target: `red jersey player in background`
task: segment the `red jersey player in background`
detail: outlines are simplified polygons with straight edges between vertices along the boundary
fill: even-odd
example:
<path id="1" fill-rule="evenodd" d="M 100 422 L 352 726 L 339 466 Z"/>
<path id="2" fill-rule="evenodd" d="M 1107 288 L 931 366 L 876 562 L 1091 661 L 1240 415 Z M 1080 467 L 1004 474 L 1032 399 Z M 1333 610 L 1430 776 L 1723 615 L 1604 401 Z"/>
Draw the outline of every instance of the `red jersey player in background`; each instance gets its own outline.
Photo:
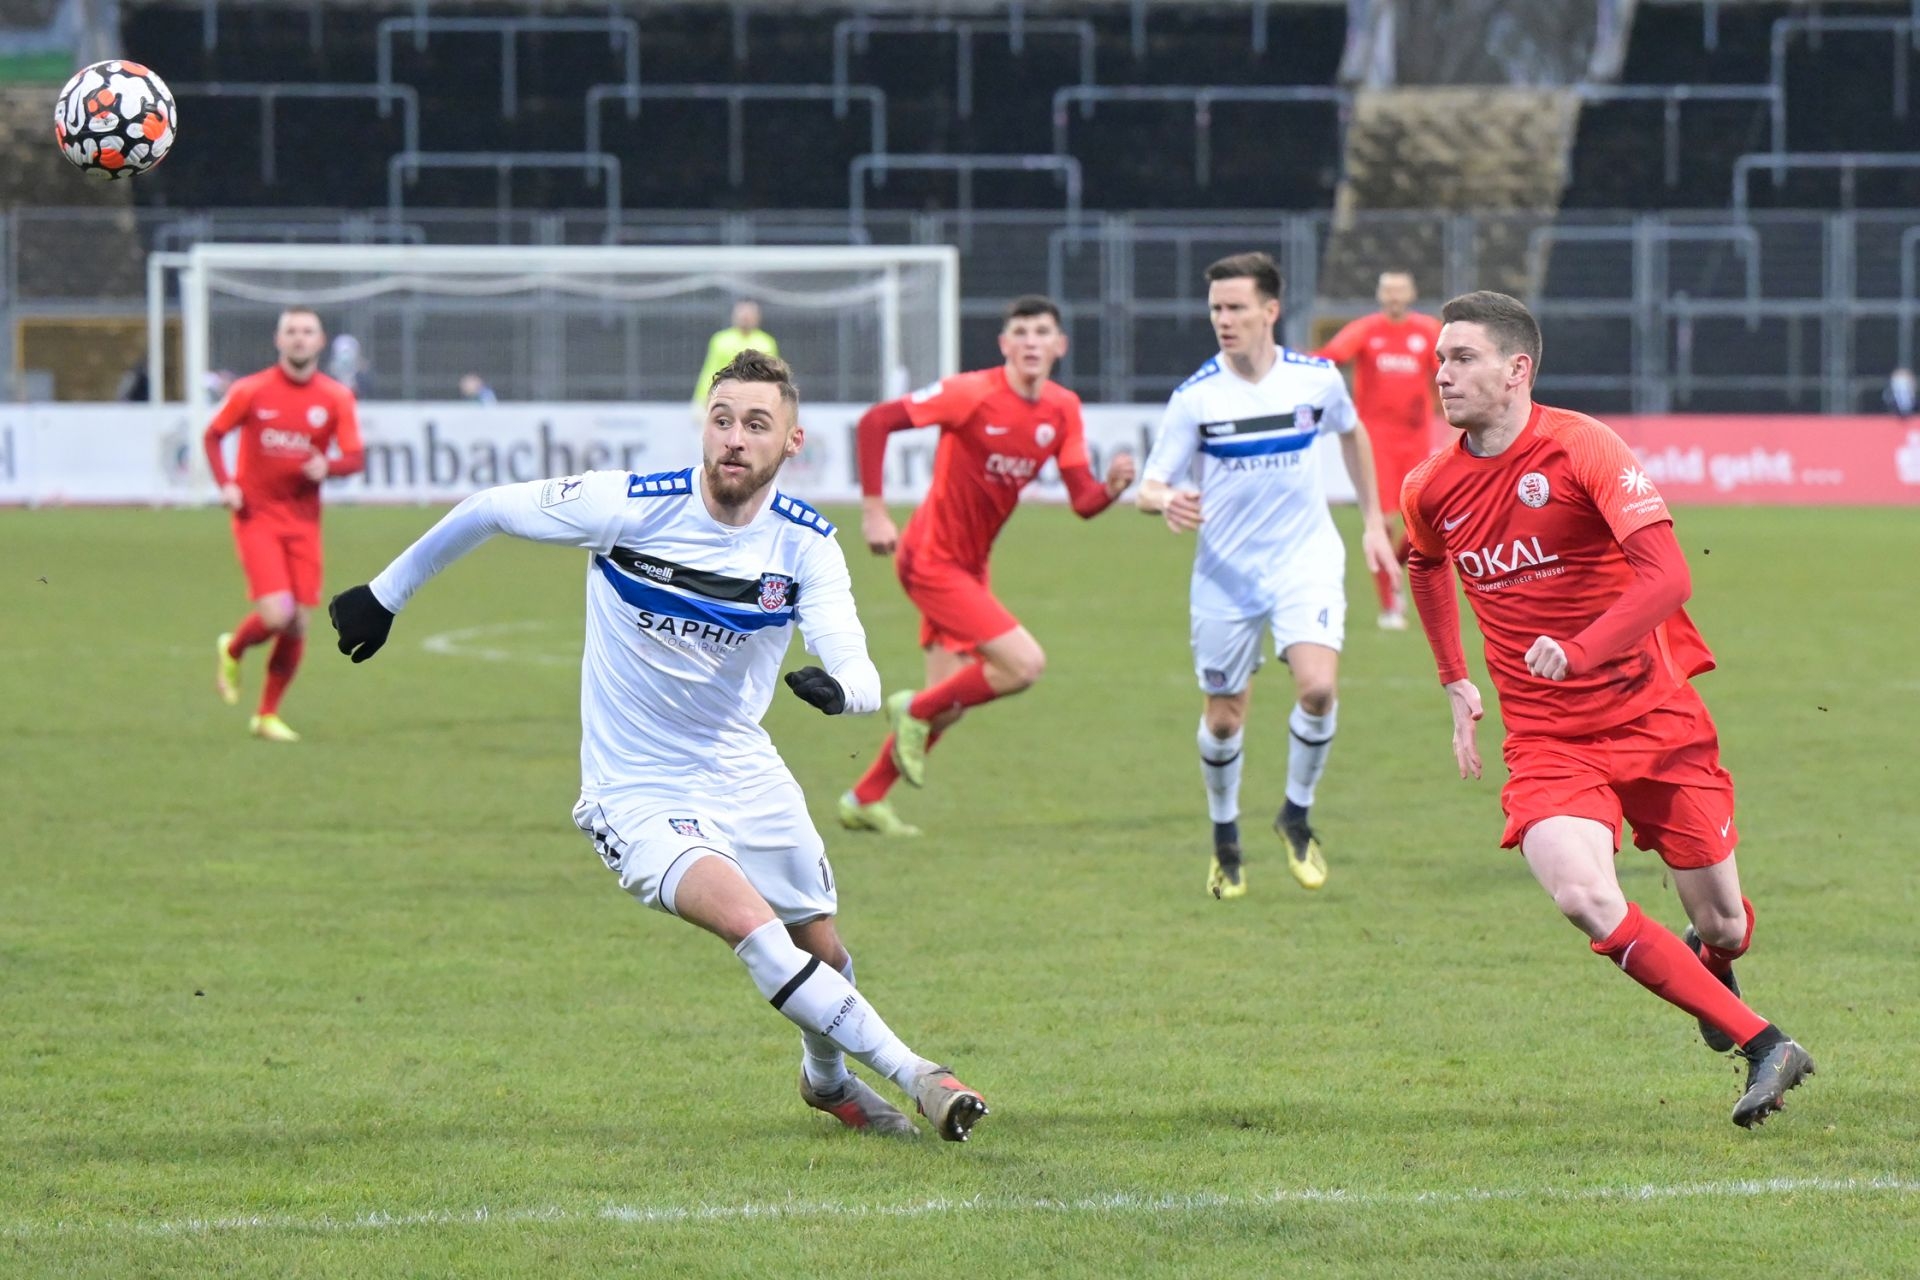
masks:
<path id="1" fill-rule="evenodd" d="M 1485 640 L 1485 658 L 1506 726 L 1505 847 L 1519 847 L 1530 869 L 1568 919 L 1592 938 L 1591 948 L 1657 995 L 1696 1016 L 1707 1044 L 1721 1053 L 1738 1045 L 1750 1069 L 1732 1120 L 1749 1128 L 1783 1106 L 1784 1094 L 1815 1070 L 1807 1052 L 1743 1002 L 1731 966 L 1749 947 L 1755 917 L 1737 878 L 1733 780 L 1720 763 L 1716 727 L 1689 679 L 1715 665 L 1703 639 L 1681 607 L 1691 594 L 1690 576 L 1665 503 L 1624 442 L 1602 423 L 1578 413 L 1534 404 L 1530 393 L 1542 346 L 1536 321 L 1519 300 L 1479 291 L 1451 300 L 1443 309 L 1436 381 L 1447 420 L 1466 434 L 1416 468 L 1403 491 L 1403 511 L 1412 545 L 1410 585 L 1452 709 L 1454 754 L 1461 777 L 1481 775 L 1474 730 L 1483 706 L 1465 665 L 1451 565 L 1459 570 Z M 1691 925 L 1685 942 L 1625 899 L 1614 868 L 1623 817 L 1633 825 L 1635 846 L 1655 850 L 1667 865 Z"/>
<path id="2" fill-rule="evenodd" d="M 1432 317 L 1410 310 L 1417 294 L 1411 273 L 1393 269 L 1380 274 L 1376 296 L 1382 311 L 1351 321 L 1314 354 L 1342 365 L 1352 364 L 1353 399 L 1371 440 L 1382 511 L 1396 513 L 1405 477 L 1429 454 L 1434 413 L 1433 352 L 1441 324 Z M 1386 630 L 1404 630 L 1406 623 L 1397 569 L 1374 573 L 1380 608 L 1379 625 Z M 1403 563 L 1409 550 L 1404 535 L 1396 549 Z"/>
<path id="3" fill-rule="evenodd" d="M 840 802 L 839 817 L 847 828 L 909 837 L 920 833 L 895 815 L 885 797 L 898 777 L 923 786 L 926 753 L 967 708 L 1030 688 L 1042 672 L 1046 656 L 1032 634 L 995 598 L 989 586 L 988 559 L 993 541 L 1014 510 L 1021 492 L 1049 460 L 1056 460 L 1076 514 L 1089 519 L 1107 508 L 1134 481 L 1135 463 L 1128 453 L 1114 456 L 1103 482 L 1092 475 L 1078 396 L 1048 379 L 1068 345 L 1057 306 L 1045 296 L 1026 295 L 1009 304 L 999 341 L 1003 366 L 954 376 L 907 397 L 875 405 L 859 421 L 858 436 L 865 541 L 876 555 L 896 554 L 897 576 L 923 617 L 919 641 L 926 655 L 926 688 L 894 694 L 885 705 L 893 730 L 870 768 Z M 900 534 L 888 514 L 881 489 L 889 433 L 933 424 L 941 427 L 929 493 Z"/>
<path id="4" fill-rule="evenodd" d="M 256 736 L 279 743 L 299 740 L 278 714 L 279 703 L 300 662 L 311 608 L 319 603 L 321 586 L 320 485 L 326 478 L 359 472 L 365 458 L 352 391 L 316 368 L 328 338 L 316 312 L 296 306 L 281 313 L 275 333 L 276 365 L 235 381 L 204 435 L 210 469 L 231 516 L 237 550 L 254 607 L 231 632 L 218 637 L 216 687 L 229 706 L 239 701 L 239 661 L 245 650 L 273 639 L 262 695 L 249 727 Z M 229 473 L 221 445 L 226 435 L 237 431 L 240 437 L 235 468 Z"/>

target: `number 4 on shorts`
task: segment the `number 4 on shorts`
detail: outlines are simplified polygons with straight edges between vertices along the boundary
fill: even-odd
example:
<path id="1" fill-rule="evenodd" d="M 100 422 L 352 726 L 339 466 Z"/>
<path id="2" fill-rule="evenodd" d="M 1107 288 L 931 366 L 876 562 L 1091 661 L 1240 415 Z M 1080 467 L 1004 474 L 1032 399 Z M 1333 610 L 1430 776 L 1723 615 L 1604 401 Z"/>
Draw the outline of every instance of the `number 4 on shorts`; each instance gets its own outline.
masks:
<path id="1" fill-rule="evenodd" d="M 1323 608 L 1318 615 L 1318 621 L 1319 625 L 1325 628 L 1329 625 L 1329 609 Z"/>

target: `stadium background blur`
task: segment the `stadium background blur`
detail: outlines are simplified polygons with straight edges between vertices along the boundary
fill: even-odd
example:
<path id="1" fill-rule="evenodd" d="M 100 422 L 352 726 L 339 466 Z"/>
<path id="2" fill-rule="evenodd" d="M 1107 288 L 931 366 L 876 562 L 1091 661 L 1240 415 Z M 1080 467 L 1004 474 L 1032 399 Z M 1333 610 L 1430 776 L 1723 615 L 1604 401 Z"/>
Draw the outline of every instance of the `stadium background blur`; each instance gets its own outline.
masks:
<path id="1" fill-rule="evenodd" d="M 162 478 L 127 511 L 4 512 L 5 758 L 15 892 L 7 914 L 8 1185 L 0 1222 L 28 1273 L 199 1274 L 201 1265 L 326 1266 L 322 1242 L 374 1271 L 476 1264 L 496 1275 L 632 1257 L 630 1206 L 678 1273 L 788 1260 L 870 1274 L 921 1249 L 972 1250 L 985 1274 L 1352 1270 L 1446 1274 L 1686 1274 L 1674 1252 L 1753 1249 L 1812 1274 L 1902 1274 L 1917 1238 L 1912 997 L 1911 617 L 1920 437 L 1882 398 L 1892 370 L 1913 365 L 1920 304 L 1920 4 L 1481 0 L 505 4 L 0 0 L 0 505 L 60 505 L 112 442 Z M 1679 507 L 1702 617 L 1727 666 L 1707 693 L 1728 729 L 1767 937 L 1749 971 L 1837 1062 L 1758 1146 L 1719 1137 L 1723 1072 L 1678 1068 L 1691 1027 L 1662 1025 L 1575 956 L 1522 874 L 1490 853 L 1491 791 L 1444 790 L 1444 717 L 1418 637 L 1354 636 L 1341 749 L 1321 805 L 1349 851 L 1323 901 L 1298 902 L 1268 873 L 1238 918 L 1201 899 L 1181 545 L 1119 515 L 1054 561 L 1061 512 L 1023 513 L 996 579 L 1047 631 L 1060 674 L 951 756 L 919 816 L 953 835 L 909 856 L 830 838 L 864 946 L 908 957 L 933 946 L 973 979 L 963 1000 L 914 975 L 892 979 L 901 1007 L 941 1008 L 997 1108 L 974 1171 L 833 1145 L 781 1108 L 785 1028 L 716 1013 L 716 1040 L 633 1030 L 697 1000 L 660 988 L 592 997 L 610 936 L 662 975 L 732 980 L 616 899 L 566 828 L 575 587 L 541 560 L 505 550 L 416 619 L 440 647 L 388 665 L 366 696 L 317 658 L 304 686 L 302 783 L 330 777 L 354 797 L 292 796 L 200 686 L 201 650 L 240 589 L 218 516 L 137 509 L 209 499 L 182 394 L 178 296 L 166 294 L 158 403 L 126 404 L 146 364 L 147 256 L 211 244 L 696 246 L 957 246 L 963 368 L 990 364 L 1004 300 L 1038 288 L 1059 298 L 1074 345 L 1057 376 L 1133 435 L 1212 348 L 1199 272 L 1217 255 L 1265 247 L 1286 270 L 1285 340 L 1304 349 L 1367 310 L 1379 269 L 1411 269 L 1425 310 L 1472 287 L 1515 292 L 1541 316 L 1547 351 L 1537 396 L 1617 424 Z M 655 406 L 684 431 L 689 383 L 726 301 L 704 300 L 643 346 L 556 338 L 531 298 L 428 320 L 414 345 L 376 314 L 324 308 L 332 332 L 357 336 L 374 408 L 452 403 L 477 372 L 500 439 L 536 432 L 516 403 Z M 152 65 L 180 101 L 180 141 L 152 174 L 96 185 L 65 166 L 50 142 L 50 99 L 76 65 L 116 54 Z M 775 725 L 827 831 L 838 777 L 866 742 L 775 708 Z M 329 517 L 330 586 L 366 577 L 426 519 L 410 509 Z M 607 1127 L 608 1076 L 644 1082 L 737 1054 L 764 1067 Z M 793 351 L 809 401 L 854 404 L 892 388 L 859 345 Z M 889 685 L 914 670 L 910 623 L 885 568 L 855 563 L 859 596 Z M 965 925 L 923 891 L 934 857 L 972 873 Z M 518 1206 L 487 1254 L 459 1216 L 482 1204 Z M 1614 1044 L 1606 1081 L 1576 1080 L 1596 1019 Z M 133 545 L 171 572 L 124 583 L 103 570 Z M 265 322 L 221 365 L 240 373 L 271 361 Z M 131 895 L 88 877 L 74 850 L 118 858 Z M 1133 935 L 1075 942 L 1039 909 Z M 844 498 L 851 477 L 797 473 L 797 490 Z M 1158 613 L 1088 620 L 1136 590 Z M 1192 1053 L 1126 1060 L 1174 1029 Z M 1075 724 L 1086 760 L 1039 745 Z M 1560 963 L 1515 991 L 1523 954 Z M 769 303 L 764 325 L 784 343 L 796 318 Z M 109 813 L 90 803 L 106 771 L 120 779 Z M 966 1204 L 998 1225 L 980 1238 L 956 1217 Z"/>

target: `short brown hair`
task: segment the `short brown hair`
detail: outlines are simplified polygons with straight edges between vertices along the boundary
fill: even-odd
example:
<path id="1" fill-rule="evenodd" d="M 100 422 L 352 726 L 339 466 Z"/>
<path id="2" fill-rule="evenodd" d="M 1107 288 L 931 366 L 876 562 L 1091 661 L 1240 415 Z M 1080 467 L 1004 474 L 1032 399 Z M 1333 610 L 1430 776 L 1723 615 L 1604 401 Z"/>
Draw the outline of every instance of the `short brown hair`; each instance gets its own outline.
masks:
<path id="1" fill-rule="evenodd" d="M 1482 326 L 1504 356 L 1527 353 L 1537 374 L 1543 349 L 1541 333 L 1536 319 L 1521 301 L 1509 295 L 1489 290 L 1481 290 L 1458 296 L 1445 303 L 1441 310 L 1441 323 L 1473 323 Z"/>
<path id="2" fill-rule="evenodd" d="M 1017 319 L 1041 316 L 1051 316 L 1057 326 L 1065 328 L 1059 306 L 1048 296 L 1036 294 L 1026 294 L 1018 297 L 1008 304 L 1003 317 L 1003 327 Z"/>
<path id="3" fill-rule="evenodd" d="M 1225 257 L 1214 262 L 1206 270 L 1206 278 L 1209 282 L 1244 278 L 1252 280 L 1258 292 L 1266 298 L 1277 300 L 1281 298 L 1282 280 L 1280 269 L 1270 254 L 1262 251 L 1252 251 Z"/>
<path id="4" fill-rule="evenodd" d="M 324 322 L 315 308 L 311 306 L 302 304 L 293 304 L 282 308 L 276 320 L 277 325 L 278 320 L 290 315 L 311 315 L 324 330 Z"/>
<path id="5" fill-rule="evenodd" d="M 778 387 L 782 401 L 797 413 L 799 394 L 789 365 L 781 359 L 754 348 L 747 348 L 739 353 L 726 365 L 714 374 L 709 384 L 709 395 L 724 381 L 773 384 Z"/>

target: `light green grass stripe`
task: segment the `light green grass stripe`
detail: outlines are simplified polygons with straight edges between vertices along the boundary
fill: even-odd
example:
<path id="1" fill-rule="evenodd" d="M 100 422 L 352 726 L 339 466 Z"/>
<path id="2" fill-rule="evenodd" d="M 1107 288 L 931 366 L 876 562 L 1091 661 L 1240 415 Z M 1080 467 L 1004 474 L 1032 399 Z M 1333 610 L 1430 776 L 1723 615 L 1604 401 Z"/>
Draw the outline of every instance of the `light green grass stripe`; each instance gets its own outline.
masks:
<path id="1" fill-rule="evenodd" d="M 1187 1214 L 1301 1205 L 1349 1207 L 1358 1210 L 1512 1202 L 1606 1202 L 1637 1203 L 1700 1199 L 1751 1199 L 1771 1196 L 1872 1194 L 1902 1197 L 1920 1193 L 1920 1181 L 1887 1176 L 1868 1178 L 1776 1178 L 1661 1185 L 1390 1191 L 1302 1188 L 1240 1193 L 1191 1192 L 1158 1195 L 1118 1192 L 1066 1199 L 977 1196 L 909 1201 L 893 1204 L 853 1204 L 799 1200 L 697 1206 L 604 1206 L 593 1211 L 550 1207 L 496 1210 L 484 1207 L 407 1213 L 369 1212 L 349 1217 L 252 1214 L 173 1220 L 107 1219 L 89 1222 L 12 1223 L 0 1232 L 10 1238 L 82 1234 L 169 1236 L 271 1231 L 331 1234 L 404 1228 L 599 1222 L 649 1225 L 763 1219 L 900 1218 L 972 1213 L 1058 1214 Z"/>

